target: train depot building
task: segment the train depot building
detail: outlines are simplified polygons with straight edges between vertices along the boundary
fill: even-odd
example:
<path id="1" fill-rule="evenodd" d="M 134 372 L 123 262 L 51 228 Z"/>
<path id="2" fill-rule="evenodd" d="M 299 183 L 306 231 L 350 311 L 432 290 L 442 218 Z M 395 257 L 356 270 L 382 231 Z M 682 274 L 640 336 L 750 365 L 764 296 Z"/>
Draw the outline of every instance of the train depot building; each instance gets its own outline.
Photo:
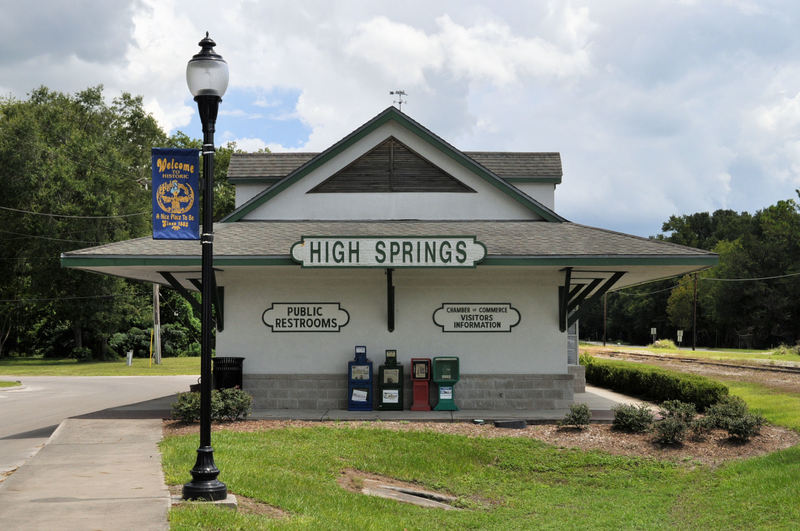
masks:
<path id="1" fill-rule="evenodd" d="M 397 363 L 405 365 L 403 407 L 411 406 L 411 358 L 457 357 L 460 373 L 454 400 L 460 409 L 554 410 L 568 407 L 581 383 L 576 343 L 568 341 L 586 303 L 608 291 L 703 269 L 718 262 L 714 253 L 572 223 L 555 212 L 554 191 L 563 178 L 559 153 L 462 152 L 392 106 L 321 153 L 233 154 L 227 176 L 236 187 L 236 210 L 215 226 L 214 264 L 218 295 L 215 305 L 217 321 L 216 356 L 243 357 L 243 388 L 254 396 L 256 409 L 346 409 L 352 397 L 347 370 L 356 346 L 363 346 L 377 369 L 387 349 L 396 351 Z M 63 253 L 62 266 L 156 283 L 187 291 L 198 291 L 201 257 L 200 241 L 154 239 L 146 237 Z"/>

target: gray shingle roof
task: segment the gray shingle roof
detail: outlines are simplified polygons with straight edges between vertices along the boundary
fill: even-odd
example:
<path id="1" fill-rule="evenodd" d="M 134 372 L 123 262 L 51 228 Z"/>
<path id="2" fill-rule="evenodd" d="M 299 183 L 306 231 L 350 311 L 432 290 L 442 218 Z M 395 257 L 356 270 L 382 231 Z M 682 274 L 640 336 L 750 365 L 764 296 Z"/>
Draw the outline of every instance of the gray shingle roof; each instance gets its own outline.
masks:
<path id="1" fill-rule="evenodd" d="M 521 178 L 562 178 L 562 172 L 560 153 L 544 152 L 463 152 L 468 156 L 499 177 L 508 179 Z M 319 153 L 276 153 L 232 154 L 227 177 L 235 182 L 250 180 L 256 181 L 275 180 L 282 178 L 312 159 Z"/>
<path id="2" fill-rule="evenodd" d="M 474 235 L 487 247 L 487 257 L 582 257 L 709 258 L 717 256 L 710 252 L 568 222 L 558 223 L 535 221 L 380 221 L 358 222 L 336 221 L 255 221 L 216 224 L 214 250 L 215 257 L 288 257 L 292 245 L 304 236 L 445 236 L 450 235 L 469 236 Z M 67 252 L 64 258 L 84 258 L 117 256 L 160 257 L 200 256 L 200 243 L 196 241 L 172 240 L 156 240 L 146 237 Z"/>

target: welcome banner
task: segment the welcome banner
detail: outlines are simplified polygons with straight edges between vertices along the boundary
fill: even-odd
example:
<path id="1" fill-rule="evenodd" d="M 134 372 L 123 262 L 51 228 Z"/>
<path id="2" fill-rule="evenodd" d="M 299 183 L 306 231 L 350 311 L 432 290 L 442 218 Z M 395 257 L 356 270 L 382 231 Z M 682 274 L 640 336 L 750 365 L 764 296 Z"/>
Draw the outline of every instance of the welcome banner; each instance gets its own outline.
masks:
<path id="1" fill-rule="evenodd" d="M 152 148 L 152 181 L 153 239 L 199 239 L 199 149 L 184 149 Z"/>

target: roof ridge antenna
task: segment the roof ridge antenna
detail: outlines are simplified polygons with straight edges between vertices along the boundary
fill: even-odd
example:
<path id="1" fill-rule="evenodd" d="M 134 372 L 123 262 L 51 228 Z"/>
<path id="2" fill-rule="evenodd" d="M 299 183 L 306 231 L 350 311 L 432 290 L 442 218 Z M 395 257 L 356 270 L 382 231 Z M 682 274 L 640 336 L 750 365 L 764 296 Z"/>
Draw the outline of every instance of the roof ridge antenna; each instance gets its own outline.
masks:
<path id="1" fill-rule="evenodd" d="M 398 104 L 398 110 L 402 113 L 402 104 L 408 101 L 402 98 L 407 95 L 405 91 L 401 89 L 398 90 L 394 90 L 389 92 L 390 95 L 394 95 L 398 96 L 398 99 L 393 101 L 393 103 Z"/>

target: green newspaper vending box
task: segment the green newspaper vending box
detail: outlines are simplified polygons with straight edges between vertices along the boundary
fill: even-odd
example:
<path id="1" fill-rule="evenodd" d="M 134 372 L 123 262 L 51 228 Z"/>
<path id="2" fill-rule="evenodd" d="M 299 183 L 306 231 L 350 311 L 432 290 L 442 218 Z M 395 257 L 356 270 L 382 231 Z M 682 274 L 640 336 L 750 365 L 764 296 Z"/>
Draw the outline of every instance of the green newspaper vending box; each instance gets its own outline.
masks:
<path id="1" fill-rule="evenodd" d="M 438 386 L 438 395 L 439 399 L 437 404 L 433 409 L 437 411 L 455 411 L 459 409 L 456 405 L 454 399 L 454 386 L 460 380 L 459 363 L 459 358 L 454 356 L 449 357 L 433 357 L 433 380 Z"/>

